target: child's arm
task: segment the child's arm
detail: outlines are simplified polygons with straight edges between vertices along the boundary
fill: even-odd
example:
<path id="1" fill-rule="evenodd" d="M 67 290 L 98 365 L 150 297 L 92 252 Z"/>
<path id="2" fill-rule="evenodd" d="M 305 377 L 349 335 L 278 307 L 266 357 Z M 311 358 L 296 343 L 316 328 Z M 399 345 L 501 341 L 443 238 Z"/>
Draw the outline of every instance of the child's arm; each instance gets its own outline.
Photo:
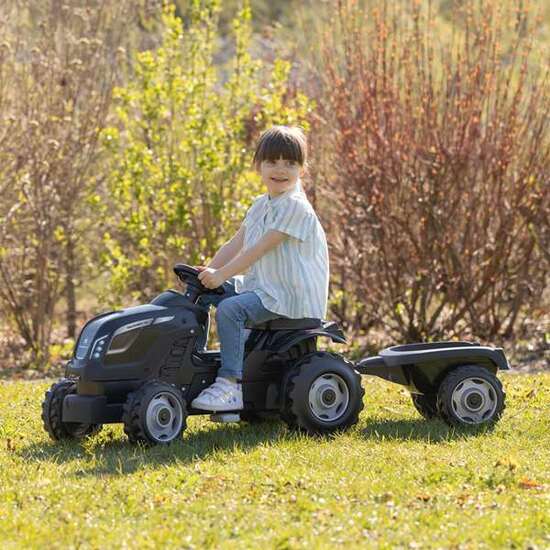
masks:
<path id="1" fill-rule="evenodd" d="M 275 230 L 269 230 L 255 245 L 250 248 L 243 251 L 222 267 L 214 271 L 204 270 L 199 275 L 199 279 L 206 288 L 215 288 L 223 283 L 223 282 L 237 274 L 245 272 L 253 264 L 260 258 L 287 239 L 289 235 Z"/>
<path id="2" fill-rule="evenodd" d="M 231 239 L 221 247 L 207 267 L 215 269 L 218 269 L 222 267 L 232 260 L 241 250 L 244 243 L 244 237 L 245 229 L 243 224 Z"/>

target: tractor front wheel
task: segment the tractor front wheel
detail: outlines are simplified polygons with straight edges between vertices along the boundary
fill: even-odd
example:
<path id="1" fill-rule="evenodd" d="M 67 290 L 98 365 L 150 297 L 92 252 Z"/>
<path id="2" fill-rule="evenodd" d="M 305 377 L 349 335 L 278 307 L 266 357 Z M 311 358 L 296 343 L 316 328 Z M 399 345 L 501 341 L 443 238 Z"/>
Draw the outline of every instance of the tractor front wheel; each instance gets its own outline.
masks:
<path id="1" fill-rule="evenodd" d="M 147 382 L 137 390 L 129 394 L 123 408 L 123 416 L 124 430 L 131 443 L 142 443 L 148 445 L 167 445 L 180 438 L 183 431 L 186 427 L 187 412 L 186 403 L 180 390 L 173 385 L 157 380 L 152 380 Z"/>
<path id="2" fill-rule="evenodd" d="M 77 394 L 77 386 L 75 381 L 67 379 L 63 379 L 52 385 L 49 390 L 45 393 L 45 398 L 42 404 L 42 414 L 43 426 L 53 440 L 57 441 L 71 439 L 79 440 L 97 434 L 102 428 L 102 424 L 94 424 L 71 422 L 63 422 L 62 417 L 63 401 L 68 394 Z"/>

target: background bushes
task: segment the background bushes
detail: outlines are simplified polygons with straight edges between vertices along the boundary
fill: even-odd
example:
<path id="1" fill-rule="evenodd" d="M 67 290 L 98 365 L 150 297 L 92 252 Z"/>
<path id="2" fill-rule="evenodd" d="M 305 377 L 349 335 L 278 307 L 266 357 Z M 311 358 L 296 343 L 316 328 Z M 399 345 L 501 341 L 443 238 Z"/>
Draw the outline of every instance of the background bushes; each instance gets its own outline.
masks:
<path id="1" fill-rule="evenodd" d="M 238 227 L 252 198 L 263 190 L 250 165 L 253 143 L 264 128 L 275 123 L 302 124 L 310 134 L 312 161 L 306 188 L 327 232 L 331 255 L 330 316 L 339 320 L 359 345 L 376 337 L 378 343 L 456 337 L 490 340 L 522 338 L 526 323 L 543 319 L 547 309 L 549 176 L 547 25 L 526 2 L 395 2 L 285 3 L 279 15 L 258 0 L 251 3 L 261 17 L 255 20 L 248 3 L 222 3 L 212 0 L 166 3 L 144 1 L 138 4 L 104 0 L 60 3 L 27 1 L 2 4 L 0 58 L 0 293 L 2 323 L 9 342 L 21 342 L 19 363 L 45 367 L 51 354 L 69 354 L 79 322 L 104 308 L 147 300 L 172 283 L 173 262 L 205 263 Z"/>
<path id="2" fill-rule="evenodd" d="M 251 168 L 252 146 L 258 130 L 282 120 L 286 123 L 307 125 L 308 101 L 303 94 L 288 94 L 289 64 L 279 59 L 269 71 L 250 55 L 251 16 L 249 6 L 244 6 L 236 15 L 232 25 L 234 52 L 222 76 L 213 59 L 217 51 L 217 21 L 219 6 L 216 2 L 194 3 L 191 8 L 187 30 L 169 7 L 162 14 L 164 37 L 159 49 L 136 54 L 134 76 L 127 86 L 114 90 L 115 126 L 106 128 L 103 135 L 108 158 L 107 202 L 101 202 L 106 230 L 103 236 L 105 248 L 103 259 L 109 274 L 109 284 L 101 298 L 118 307 L 131 296 L 137 300 L 147 299 L 173 283 L 173 266 L 178 260 L 193 265 L 204 263 L 237 231 L 254 196 L 262 192 L 258 178 Z"/>
<path id="3" fill-rule="evenodd" d="M 540 64 L 533 49 L 531 14 L 526 10 L 507 12 L 498 4 L 465 2 L 458 6 L 456 26 L 448 37 L 427 3 L 368 5 L 338 3 L 323 38 L 322 59 L 316 70 L 320 84 L 316 95 L 318 119 L 313 131 L 320 137 L 315 150 L 323 170 L 316 183 L 331 229 L 333 277 L 333 314 L 355 329 L 378 325 L 395 338 L 408 341 L 466 335 L 487 340 L 499 336 L 510 337 L 521 320 L 531 316 L 540 306 L 548 275 L 549 166 L 548 67 Z"/>

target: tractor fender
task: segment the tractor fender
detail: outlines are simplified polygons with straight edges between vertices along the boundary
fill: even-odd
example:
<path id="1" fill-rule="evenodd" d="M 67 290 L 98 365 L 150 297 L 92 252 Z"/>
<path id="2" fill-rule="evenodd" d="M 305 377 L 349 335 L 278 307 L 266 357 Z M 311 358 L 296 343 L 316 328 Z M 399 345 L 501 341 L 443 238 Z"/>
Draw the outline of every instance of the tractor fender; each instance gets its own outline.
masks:
<path id="1" fill-rule="evenodd" d="M 334 332 L 321 329 L 313 329 L 301 331 L 297 333 L 294 331 L 288 336 L 277 341 L 276 346 L 277 353 L 286 353 L 291 347 L 304 340 L 307 340 L 316 337 L 329 337 L 332 341 L 340 343 L 346 343 L 345 337 L 341 331 Z"/>

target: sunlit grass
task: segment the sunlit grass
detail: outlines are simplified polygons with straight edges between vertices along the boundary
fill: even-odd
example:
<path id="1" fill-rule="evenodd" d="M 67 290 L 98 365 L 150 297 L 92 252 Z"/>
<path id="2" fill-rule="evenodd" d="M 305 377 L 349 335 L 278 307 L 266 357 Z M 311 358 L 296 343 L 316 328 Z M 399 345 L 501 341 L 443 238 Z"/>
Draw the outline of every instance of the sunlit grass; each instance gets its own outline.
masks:
<path id="1" fill-rule="evenodd" d="M 509 398 L 504 417 L 493 431 L 455 432 L 438 421 L 423 421 L 415 412 L 406 393 L 398 387 L 377 379 L 365 378 L 365 408 L 358 426 L 350 432 L 326 439 L 309 438 L 288 431 L 282 422 L 260 425 L 215 425 L 203 417 L 191 418 L 183 440 L 171 446 L 146 449 L 129 445 L 119 425 L 106 426 L 99 435 L 84 443 L 52 443 L 40 425 L 40 403 L 48 382 L 3 382 L 0 386 L 0 538 L 3 547 L 123 547 L 146 548 L 166 546 L 205 548 L 258 548 L 333 547 L 337 544 L 377 548 L 410 548 L 550 547 L 550 425 L 550 373 L 527 376 L 502 376 Z"/>

